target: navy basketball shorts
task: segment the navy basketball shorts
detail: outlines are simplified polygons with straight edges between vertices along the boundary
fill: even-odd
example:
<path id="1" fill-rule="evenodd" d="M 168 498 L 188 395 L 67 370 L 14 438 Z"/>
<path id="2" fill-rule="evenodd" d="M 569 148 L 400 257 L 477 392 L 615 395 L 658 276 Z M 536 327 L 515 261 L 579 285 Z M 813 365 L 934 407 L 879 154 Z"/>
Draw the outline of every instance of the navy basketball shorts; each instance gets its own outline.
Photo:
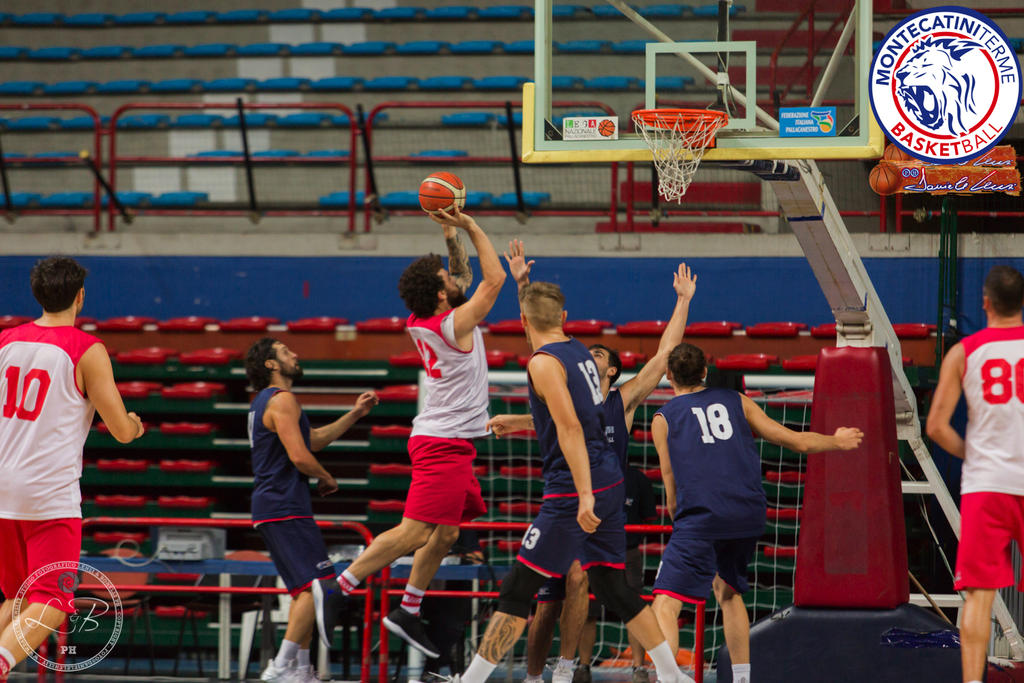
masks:
<path id="1" fill-rule="evenodd" d="M 623 569 L 625 565 L 625 537 L 624 486 L 620 484 L 595 494 L 595 514 L 601 521 L 594 533 L 586 534 L 577 521 L 578 501 L 576 495 L 544 497 L 539 513 L 524 535 L 517 559 L 530 568 L 548 577 L 564 577 L 574 559 L 580 559 L 584 571 L 595 564 Z"/>
<path id="2" fill-rule="evenodd" d="M 717 573 L 725 583 L 738 593 L 745 593 L 749 588 L 747 577 L 748 565 L 754 556 L 759 537 L 736 539 L 717 539 L 685 538 L 673 533 L 664 552 L 655 581 L 653 593 L 666 595 L 686 602 L 703 601 L 710 595 L 714 577 Z"/>
<path id="3" fill-rule="evenodd" d="M 296 597 L 310 586 L 314 580 L 322 578 L 332 578 L 335 574 L 333 563 L 328 558 L 322 535 L 314 520 L 307 517 L 260 523 L 257 527 L 266 544 L 278 573 L 292 597 Z"/>

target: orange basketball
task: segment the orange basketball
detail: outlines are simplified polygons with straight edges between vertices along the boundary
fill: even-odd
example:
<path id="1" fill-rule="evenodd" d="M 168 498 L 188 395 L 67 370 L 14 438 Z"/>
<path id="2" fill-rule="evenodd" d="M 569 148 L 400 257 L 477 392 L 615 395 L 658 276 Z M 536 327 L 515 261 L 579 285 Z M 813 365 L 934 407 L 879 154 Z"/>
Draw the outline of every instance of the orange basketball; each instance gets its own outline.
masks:
<path id="1" fill-rule="evenodd" d="M 602 136 L 609 137 L 614 134 L 615 130 L 615 124 L 611 120 L 605 119 L 607 120 L 602 120 L 598 127 L 598 131 Z"/>
<path id="2" fill-rule="evenodd" d="M 890 195 L 898 191 L 901 186 L 899 169 L 892 164 L 882 161 L 875 166 L 871 171 L 869 177 L 869 184 L 872 190 L 881 195 Z"/>
<path id="3" fill-rule="evenodd" d="M 460 210 L 465 206 L 466 192 L 465 187 L 460 178 L 451 173 L 445 172 L 440 172 L 432 174 L 423 180 L 419 188 L 419 201 L 423 210 L 430 213 L 440 210 L 451 212 L 457 206 Z"/>
<path id="4" fill-rule="evenodd" d="M 893 144 L 888 144 L 885 148 L 883 154 L 883 160 L 892 161 L 898 162 L 903 161 L 913 161 L 914 159 L 899 147 Z"/>

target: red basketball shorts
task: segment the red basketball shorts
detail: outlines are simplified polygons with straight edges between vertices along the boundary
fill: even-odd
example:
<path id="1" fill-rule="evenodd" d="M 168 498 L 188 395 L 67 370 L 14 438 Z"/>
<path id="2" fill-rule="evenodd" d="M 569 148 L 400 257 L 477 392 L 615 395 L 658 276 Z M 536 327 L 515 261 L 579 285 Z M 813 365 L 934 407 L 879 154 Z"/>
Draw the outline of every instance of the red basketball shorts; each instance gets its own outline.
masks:
<path id="1" fill-rule="evenodd" d="M 1016 540 L 1019 547 L 1024 548 L 1024 496 L 990 492 L 967 493 L 961 497 L 961 537 L 957 555 L 955 581 L 954 586 L 957 591 L 967 588 L 995 589 L 1013 585 L 1016 579 L 1012 567 L 1011 540 Z M 1024 582 L 1018 588 L 1024 590 Z"/>
<path id="2" fill-rule="evenodd" d="M 413 468 L 411 486 L 407 496 L 403 516 L 420 522 L 453 526 L 475 519 L 486 512 L 486 506 L 482 498 L 480 485 L 473 473 L 472 464 L 476 454 L 476 449 L 470 440 L 425 436 L 414 436 L 408 440 L 408 449 Z"/>
<path id="3" fill-rule="evenodd" d="M 68 613 L 75 613 L 73 592 L 65 592 L 64 588 L 76 585 L 61 577 L 69 571 L 76 573 L 81 551 L 81 518 L 63 518 L 50 520 L 20 520 L 0 519 L 0 590 L 6 599 L 14 599 L 25 584 L 26 590 L 24 597 L 30 603 L 47 604 Z M 56 563 L 73 563 L 74 570 L 57 568 L 33 576 L 37 571 Z"/>

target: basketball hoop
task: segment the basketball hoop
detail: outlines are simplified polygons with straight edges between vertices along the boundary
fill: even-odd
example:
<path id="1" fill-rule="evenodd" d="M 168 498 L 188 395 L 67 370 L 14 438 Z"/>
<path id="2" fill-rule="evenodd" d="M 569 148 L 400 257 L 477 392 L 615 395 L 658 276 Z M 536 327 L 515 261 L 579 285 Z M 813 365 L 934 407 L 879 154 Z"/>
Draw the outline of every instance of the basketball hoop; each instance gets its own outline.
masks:
<path id="1" fill-rule="evenodd" d="M 697 169 L 706 149 L 714 145 L 717 130 L 728 123 L 728 116 L 724 112 L 694 109 L 651 109 L 633 111 L 632 118 L 634 125 L 652 151 L 654 163 L 659 176 L 659 193 L 669 201 L 679 201 L 685 193 Z"/>

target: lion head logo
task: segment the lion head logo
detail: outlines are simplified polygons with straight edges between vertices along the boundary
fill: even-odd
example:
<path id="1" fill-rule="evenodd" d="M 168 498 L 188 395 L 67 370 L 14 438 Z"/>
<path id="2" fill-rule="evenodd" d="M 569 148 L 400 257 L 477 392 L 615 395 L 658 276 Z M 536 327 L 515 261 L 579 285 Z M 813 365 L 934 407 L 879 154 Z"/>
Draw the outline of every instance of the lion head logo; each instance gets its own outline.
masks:
<path id="1" fill-rule="evenodd" d="M 982 47 L 978 43 L 958 38 L 926 38 L 913 48 L 913 54 L 894 74 L 897 84 L 897 94 L 901 99 L 908 116 L 912 117 L 923 127 L 936 134 L 958 136 L 970 131 L 964 117 L 976 116 L 975 91 L 976 80 L 972 73 L 972 67 L 965 58 L 971 51 Z"/>

